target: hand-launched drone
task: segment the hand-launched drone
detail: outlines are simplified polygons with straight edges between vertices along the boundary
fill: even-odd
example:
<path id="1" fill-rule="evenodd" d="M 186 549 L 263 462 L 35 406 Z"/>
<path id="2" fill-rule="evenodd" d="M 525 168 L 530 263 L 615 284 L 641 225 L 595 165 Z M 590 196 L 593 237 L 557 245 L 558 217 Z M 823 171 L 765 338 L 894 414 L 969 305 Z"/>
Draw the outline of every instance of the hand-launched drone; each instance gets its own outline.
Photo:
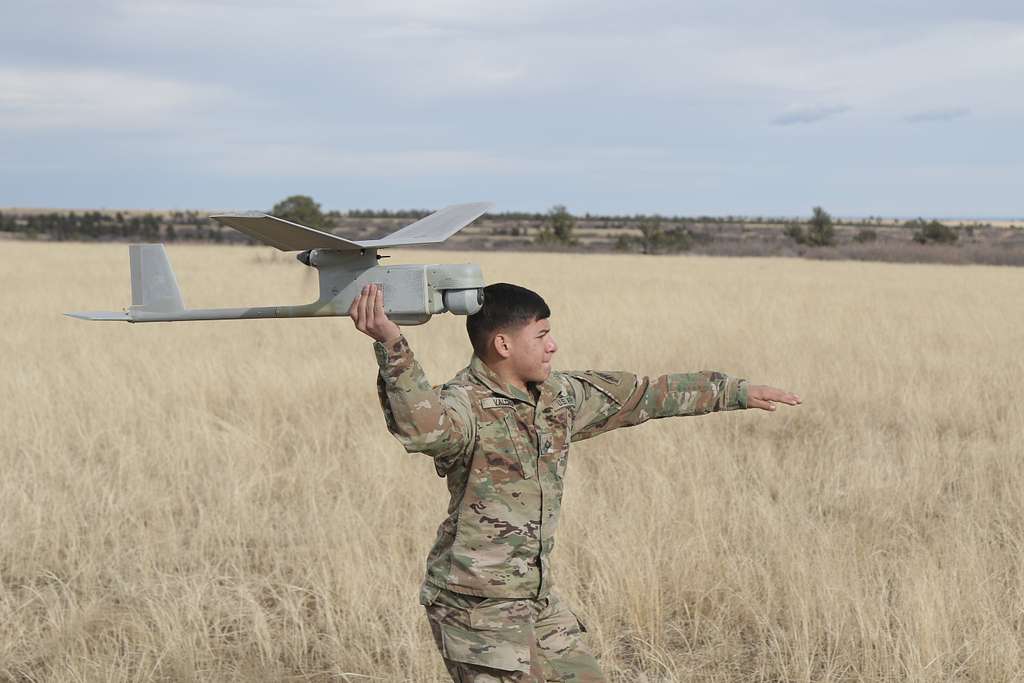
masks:
<path id="1" fill-rule="evenodd" d="M 129 245 L 132 303 L 124 312 L 73 312 L 65 315 L 88 320 L 140 322 L 330 316 L 344 316 L 363 286 L 371 283 L 383 285 L 385 311 L 395 323 L 407 325 L 423 324 L 434 314 L 447 311 L 470 316 L 482 307 L 484 283 L 480 267 L 476 264 L 404 265 L 387 266 L 378 264 L 380 248 L 441 243 L 494 206 L 488 203 L 471 203 L 446 207 L 381 239 L 354 241 L 265 214 L 215 215 L 213 219 L 283 251 L 301 251 L 297 260 L 319 271 L 320 296 L 315 302 L 303 305 L 242 308 L 186 309 L 163 244 Z"/>

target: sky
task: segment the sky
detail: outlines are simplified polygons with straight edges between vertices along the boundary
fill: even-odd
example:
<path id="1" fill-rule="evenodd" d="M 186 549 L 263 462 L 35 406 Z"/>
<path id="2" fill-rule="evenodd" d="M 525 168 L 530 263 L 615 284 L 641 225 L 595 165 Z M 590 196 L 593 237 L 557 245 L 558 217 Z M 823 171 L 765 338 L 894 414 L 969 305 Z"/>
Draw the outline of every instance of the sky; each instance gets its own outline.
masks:
<path id="1" fill-rule="evenodd" d="M 0 207 L 266 210 L 289 194 L 310 194 L 326 209 L 433 208 L 464 201 L 493 201 L 497 211 L 545 211 L 559 203 L 575 213 L 806 216 L 816 204 L 839 216 L 1024 217 L 1024 4 L 1018 0 L 845 1 L 523 0 L 503 3 L 461 0 L 246 1 L 15 2 L 0 8 Z"/>

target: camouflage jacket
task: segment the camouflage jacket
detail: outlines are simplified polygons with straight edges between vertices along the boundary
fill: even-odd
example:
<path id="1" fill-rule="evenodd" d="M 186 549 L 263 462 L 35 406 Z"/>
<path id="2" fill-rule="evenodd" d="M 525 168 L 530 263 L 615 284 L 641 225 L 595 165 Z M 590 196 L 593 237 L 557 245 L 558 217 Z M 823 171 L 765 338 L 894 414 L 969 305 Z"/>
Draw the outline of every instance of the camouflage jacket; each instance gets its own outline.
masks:
<path id="1" fill-rule="evenodd" d="M 663 375 L 652 379 L 625 372 L 552 372 L 544 384 L 530 385 L 531 395 L 507 385 L 477 356 L 447 384 L 432 388 L 404 336 L 389 344 L 374 343 L 379 368 L 378 392 L 388 428 L 409 452 L 421 452 L 432 457 L 438 475 L 446 478 L 451 501 L 427 561 L 427 584 L 459 593 L 496 598 L 540 598 L 552 587 L 550 557 L 558 522 L 570 444 L 616 428 L 640 424 L 648 419 L 746 408 L 747 382 L 716 372 Z"/>

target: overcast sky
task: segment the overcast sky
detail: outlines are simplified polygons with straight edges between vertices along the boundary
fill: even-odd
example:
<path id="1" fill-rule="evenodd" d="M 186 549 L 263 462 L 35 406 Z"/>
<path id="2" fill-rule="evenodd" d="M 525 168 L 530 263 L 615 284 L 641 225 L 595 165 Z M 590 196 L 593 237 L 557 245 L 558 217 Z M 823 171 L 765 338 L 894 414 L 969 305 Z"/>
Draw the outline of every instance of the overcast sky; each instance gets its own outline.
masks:
<path id="1" fill-rule="evenodd" d="M 888 2 L 608 0 L 261 2 L 243 0 L 212 2 L 13 2 L 0 8 L 0 206 L 237 209 L 266 209 L 288 194 L 312 194 L 326 209 L 430 207 L 489 199 L 501 210 L 543 210 L 562 203 L 575 213 L 803 215 L 815 204 L 841 215 L 1024 216 L 1024 1 L 889 0 Z"/>

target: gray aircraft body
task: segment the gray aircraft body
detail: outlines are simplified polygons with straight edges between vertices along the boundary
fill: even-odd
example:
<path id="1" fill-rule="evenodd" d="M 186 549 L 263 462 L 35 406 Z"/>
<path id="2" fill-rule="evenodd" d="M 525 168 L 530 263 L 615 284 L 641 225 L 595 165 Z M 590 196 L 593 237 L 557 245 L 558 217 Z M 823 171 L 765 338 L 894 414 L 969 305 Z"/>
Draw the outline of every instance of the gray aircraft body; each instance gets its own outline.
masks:
<path id="1" fill-rule="evenodd" d="M 398 324 L 413 325 L 427 322 L 432 315 L 447 311 L 469 316 L 481 308 L 485 283 L 480 268 L 477 264 L 380 265 L 377 250 L 382 248 L 440 244 L 492 207 L 490 203 L 471 203 L 446 207 L 381 239 L 355 241 L 264 214 L 229 214 L 210 216 L 215 220 L 283 251 L 301 251 L 297 260 L 318 270 L 320 292 L 317 301 L 301 305 L 240 308 L 190 309 L 185 307 L 175 276 L 163 244 L 137 244 L 129 246 L 132 302 L 124 311 L 71 312 L 65 315 L 88 320 L 138 322 L 339 316 L 347 315 L 350 305 L 363 286 L 371 283 L 383 286 L 386 314 Z"/>

